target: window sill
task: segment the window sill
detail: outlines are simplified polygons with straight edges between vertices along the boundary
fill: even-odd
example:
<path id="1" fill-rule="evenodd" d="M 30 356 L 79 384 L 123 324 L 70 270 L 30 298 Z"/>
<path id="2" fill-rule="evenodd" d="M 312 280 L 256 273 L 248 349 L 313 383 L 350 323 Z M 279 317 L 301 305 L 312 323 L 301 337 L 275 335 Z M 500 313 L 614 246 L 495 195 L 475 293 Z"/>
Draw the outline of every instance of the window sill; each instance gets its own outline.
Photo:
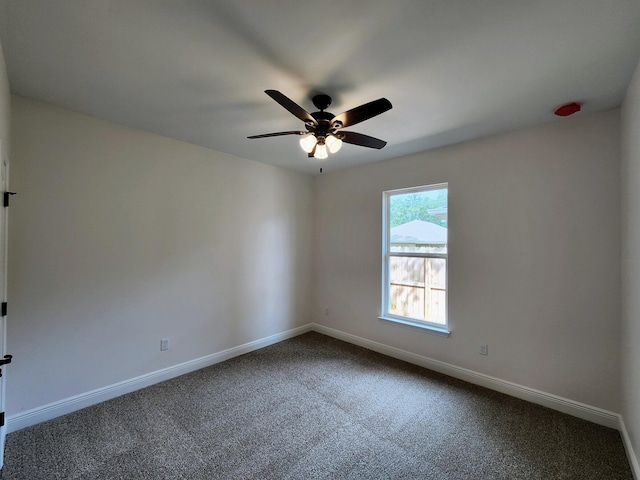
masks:
<path id="1" fill-rule="evenodd" d="M 394 317 L 382 316 L 377 317 L 381 320 L 387 321 L 399 324 L 416 328 L 426 331 L 428 333 L 446 337 L 448 337 L 451 335 L 451 331 L 446 327 L 439 327 L 411 321 L 411 320 L 396 318 Z"/>

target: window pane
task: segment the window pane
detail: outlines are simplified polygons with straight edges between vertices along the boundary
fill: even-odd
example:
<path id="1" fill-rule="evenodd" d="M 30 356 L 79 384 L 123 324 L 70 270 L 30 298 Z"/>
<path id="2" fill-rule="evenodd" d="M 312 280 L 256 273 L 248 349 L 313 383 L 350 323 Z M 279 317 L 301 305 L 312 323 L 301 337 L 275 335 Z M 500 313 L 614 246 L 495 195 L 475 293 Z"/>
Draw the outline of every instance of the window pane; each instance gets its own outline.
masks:
<path id="1" fill-rule="evenodd" d="M 444 325 L 446 324 L 446 259 L 406 257 L 391 256 L 389 260 L 389 313 Z"/>
<path id="2" fill-rule="evenodd" d="M 390 252 L 423 253 L 447 253 L 447 188 L 393 195 L 389 199 Z"/>

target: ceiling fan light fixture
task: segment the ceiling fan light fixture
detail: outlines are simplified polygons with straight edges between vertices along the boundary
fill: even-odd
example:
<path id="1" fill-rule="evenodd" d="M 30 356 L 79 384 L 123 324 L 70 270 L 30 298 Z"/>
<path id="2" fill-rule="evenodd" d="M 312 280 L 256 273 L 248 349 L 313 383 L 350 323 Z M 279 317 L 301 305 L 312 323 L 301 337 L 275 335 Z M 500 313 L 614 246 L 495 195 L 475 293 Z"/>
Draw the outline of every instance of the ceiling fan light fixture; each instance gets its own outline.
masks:
<path id="1" fill-rule="evenodd" d="M 335 153 L 339 151 L 342 146 L 342 141 L 340 138 L 333 135 L 329 135 L 326 139 L 325 141 L 326 145 L 331 153 Z"/>
<path id="2" fill-rule="evenodd" d="M 327 146 L 323 143 L 322 144 L 318 143 L 316 146 L 314 157 L 320 159 L 326 159 L 328 156 L 327 150 Z"/>
<path id="3" fill-rule="evenodd" d="M 303 150 L 308 153 L 311 153 L 316 145 L 317 141 L 316 137 L 311 134 L 303 136 L 300 140 L 300 145 Z"/>

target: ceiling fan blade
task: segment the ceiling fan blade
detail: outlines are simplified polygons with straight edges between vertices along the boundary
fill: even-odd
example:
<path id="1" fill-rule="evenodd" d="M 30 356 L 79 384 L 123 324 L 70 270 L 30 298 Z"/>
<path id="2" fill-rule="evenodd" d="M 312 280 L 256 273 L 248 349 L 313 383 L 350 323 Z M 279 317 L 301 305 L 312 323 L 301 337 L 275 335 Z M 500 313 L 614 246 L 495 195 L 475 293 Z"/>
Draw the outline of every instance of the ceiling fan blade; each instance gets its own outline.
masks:
<path id="1" fill-rule="evenodd" d="M 318 124 L 315 118 L 314 118 L 305 110 L 297 104 L 283 94 L 278 91 L 274 90 L 266 90 L 265 93 L 295 116 L 307 124 L 311 124 L 315 126 Z"/>
<path id="2" fill-rule="evenodd" d="M 279 132 L 257 135 L 246 137 L 249 139 L 263 138 L 279 136 L 290 135 L 304 135 L 310 133 L 306 131 L 286 131 L 284 132 Z"/>
<path id="3" fill-rule="evenodd" d="M 377 138 L 355 132 L 341 131 L 340 130 L 339 134 L 342 138 L 343 142 L 366 147 L 378 149 L 382 149 L 387 143 L 387 142 Z"/>
<path id="4" fill-rule="evenodd" d="M 332 120 L 334 124 L 338 121 L 343 125 L 339 128 L 351 126 L 371 118 L 391 109 L 393 105 L 385 98 L 380 98 L 380 99 L 367 103 L 347 111 L 338 115 Z"/>

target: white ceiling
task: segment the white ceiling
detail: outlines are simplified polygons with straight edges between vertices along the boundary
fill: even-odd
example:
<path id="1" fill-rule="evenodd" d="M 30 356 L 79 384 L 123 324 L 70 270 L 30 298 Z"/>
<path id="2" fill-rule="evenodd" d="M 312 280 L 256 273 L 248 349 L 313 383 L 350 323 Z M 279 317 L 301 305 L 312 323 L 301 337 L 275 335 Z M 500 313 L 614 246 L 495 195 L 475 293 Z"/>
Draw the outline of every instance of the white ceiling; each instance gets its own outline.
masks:
<path id="1" fill-rule="evenodd" d="M 315 175 L 322 164 L 326 171 L 392 158 L 436 147 L 555 120 L 554 108 L 568 101 L 584 101 L 583 114 L 620 106 L 640 53 L 640 0 L 326 0 L 319 2 L 293 0 L 0 0 L 0 39 L 4 51 L 12 92 L 107 120 L 247 158 Z M 390 100 L 394 109 L 348 129 L 389 141 L 382 151 L 350 145 L 323 161 L 307 158 L 295 136 L 250 140 L 246 136 L 279 131 L 303 129 L 303 123 L 263 93 L 265 89 L 277 89 L 311 112 L 315 110 L 309 98 L 315 92 L 324 92 L 335 98 L 329 111 L 336 114 L 383 96 Z"/>

